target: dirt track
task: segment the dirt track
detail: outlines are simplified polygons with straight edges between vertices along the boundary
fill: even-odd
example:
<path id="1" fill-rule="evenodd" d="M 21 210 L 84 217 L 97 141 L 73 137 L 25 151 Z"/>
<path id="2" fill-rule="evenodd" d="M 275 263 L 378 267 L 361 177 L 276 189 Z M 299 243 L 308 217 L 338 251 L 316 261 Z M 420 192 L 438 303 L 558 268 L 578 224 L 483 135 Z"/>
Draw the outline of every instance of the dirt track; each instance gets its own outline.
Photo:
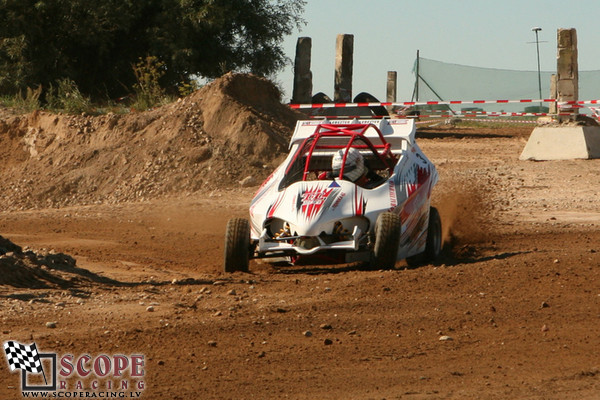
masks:
<path id="1" fill-rule="evenodd" d="M 64 253 L 76 258 L 78 269 L 70 269 L 69 275 L 82 278 L 74 285 L 36 290 L 5 285 L 0 287 L 3 340 L 35 341 L 39 348 L 64 354 L 139 353 L 146 355 L 145 399 L 291 398 L 296 399 L 408 399 L 471 398 L 592 399 L 600 397 L 599 325 L 600 319 L 600 216 L 599 205 L 600 160 L 534 163 L 517 160 L 531 126 L 518 129 L 430 129 L 419 132 L 419 143 L 441 172 L 435 198 L 447 230 L 448 250 L 441 264 L 406 270 L 400 262 L 393 271 L 367 271 L 355 265 L 282 268 L 253 262 L 250 274 L 221 274 L 223 232 L 228 217 L 245 215 L 255 188 L 222 190 L 146 202 L 79 206 L 0 213 L 0 235 L 21 246 Z M 20 398 L 18 373 L 9 373 L 6 362 L 0 362 L 0 398 Z M 48 321 L 58 322 L 54 330 L 45 326 Z"/>

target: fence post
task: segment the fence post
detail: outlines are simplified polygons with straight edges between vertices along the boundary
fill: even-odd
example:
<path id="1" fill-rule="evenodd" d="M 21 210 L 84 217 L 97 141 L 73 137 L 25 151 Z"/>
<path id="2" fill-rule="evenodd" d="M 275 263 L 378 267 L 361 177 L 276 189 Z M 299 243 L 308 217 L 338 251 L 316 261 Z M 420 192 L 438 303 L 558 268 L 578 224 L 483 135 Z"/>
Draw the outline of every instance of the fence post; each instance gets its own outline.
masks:
<path id="1" fill-rule="evenodd" d="M 397 71 L 388 71 L 387 74 L 386 97 L 386 102 L 397 102 Z M 391 111 L 393 107 L 388 105 L 388 111 Z"/>
<path id="2" fill-rule="evenodd" d="M 353 52 L 354 36 L 350 34 L 338 34 L 336 41 L 335 74 L 334 93 L 334 102 L 351 102 L 352 96 L 352 85 L 353 63 Z"/>
<path id="3" fill-rule="evenodd" d="M 310 103 L 312 95 L 312 73 L 310 69 L 311 63 L 311 53 L 312 41 L 310 37 L 300 37 L 297 41 L 294 68 L 294 79 L 293 86 L 292 103 Z"/>

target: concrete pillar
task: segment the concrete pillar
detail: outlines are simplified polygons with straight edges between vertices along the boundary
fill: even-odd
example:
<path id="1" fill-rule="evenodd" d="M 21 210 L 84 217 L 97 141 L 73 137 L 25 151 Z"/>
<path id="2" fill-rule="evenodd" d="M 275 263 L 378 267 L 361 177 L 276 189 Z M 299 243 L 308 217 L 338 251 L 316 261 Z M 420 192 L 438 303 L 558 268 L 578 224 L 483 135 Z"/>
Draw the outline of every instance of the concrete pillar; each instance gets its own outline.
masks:
<path id="1" fill-rule="evenodd" d="M 350 34 L 338 34 L 336 42 L 335 73 L 334 94 L 334 102 L 352 102 L 352 85 L 353 63 L 353 50 L 354 36 Z"/>
<path id="2" fill-rule="evenodd" d="M 386 102 L 392 102 L 392 103 L 397 101 L 397 71 L 388 71 L 387 74 L 386 97 Z M 388 112 L 391 112 L 393 107 L 391 106 L 387 106 Z"/>
<path id="3" fill-rule="evenodd" d="M 312 95 L 312 73 L 310 69 L 311 63 L 311 53 L 312 41 L 310 37 L 300 37 L 297 41 L 294 68 L 294 79 L 293 86 L 292 103 L 310 103 Z"/>
<path id="4" fill-rule="evenodd" d="M 389 102 L 396 102 L 397 98 L 397 72 L 395 71 L 388 71 L 387 74 L 386 101 Z"/>
<path id="5" fill-rule="evenodd" d="M 572 28 L 570 29 L 558 29 L 557 34 L 558 53 L 557 56 L 557 98 L 558 102 L 565 101 L 578 101 L 578 62 L 577 39 L 576 30 Z M 575 121 L 578 112 L 578 108 L 560 108 L 559 113 L 571 113 L 571 116 L 559 116 L 559 122 Z"/>

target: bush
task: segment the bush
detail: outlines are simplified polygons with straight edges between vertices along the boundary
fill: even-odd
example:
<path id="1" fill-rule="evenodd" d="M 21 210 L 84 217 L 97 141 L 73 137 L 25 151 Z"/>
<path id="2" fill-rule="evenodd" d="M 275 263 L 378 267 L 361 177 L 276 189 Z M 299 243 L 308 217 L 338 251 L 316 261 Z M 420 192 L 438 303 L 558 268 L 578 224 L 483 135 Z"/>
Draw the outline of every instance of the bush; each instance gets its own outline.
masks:
<path id="1" fill-rule="evenodd" d="M 0 100 L 0 104 L 5 105 L 3 106 L 11 107 L 23 112 L 31 112 L 40 109 L 40 98 L 42 91 L 42 86 L 40 85 L 35 89 L 27 88 L 25 97 L 20 90 L 17 95 L 13 96 L 5 96 Z"/>
<path id="2" fill-rule="evenodd" d="M 193 80 L 188 80 L 190 81 L 184 81 L 179 83 L 178 86 L 178 90 L 179 94 L 181 97 L 185 97 L 191 94 L 197 90 L 201 88 L 201 86 L 197 81 Z"/>
<path id="3" fill-rule="evenodd" d="M 84 96 L 79 90 L 75 82 L 65 77 L 57 82 L 57 87 L 55 88 L 51 85 L 46 96 L 47 104 L 47 108 L 54 111 L 63 111 L 72 114 L 78 114 L 84 112 L 89 112 L 91 107 L 91 103 L 89 98 Z"/>
<path id="4" fill-rule="evenodd" d="M 154 56 L 149 56 L 144 59 L 139 59 L 138 63 L 133 66 L 133 70 L 136 78 L 136 82 L 134 88 L 136 95 L 136 99 L 132 107 L 138 110 L 146 110 L 155 106 L 163 104 L 168 101 L 166 94 L 159 82 L 160 78 L 165 75 L 165 64 Z"/>

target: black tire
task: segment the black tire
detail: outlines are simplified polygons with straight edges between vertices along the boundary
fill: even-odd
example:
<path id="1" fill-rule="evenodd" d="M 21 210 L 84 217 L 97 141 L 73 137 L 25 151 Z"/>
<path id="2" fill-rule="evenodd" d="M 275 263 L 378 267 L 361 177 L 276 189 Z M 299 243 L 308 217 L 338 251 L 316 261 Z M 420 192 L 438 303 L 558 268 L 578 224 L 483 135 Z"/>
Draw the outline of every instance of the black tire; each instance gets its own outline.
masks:
<path id="1" fill-rule="evenodd" d="M 371 267 L 375 269 L 390 269 L 394 268 L 398 251 L 401 231 L 401 221 L 399 215 L 389 212 L 385 212 L 378 216 L 375 226 L 375 240 Z"/>
<path id="2" fill-rule="evenodd" d="M 430 262 L 436 260 L 440 257 L 442 250 L 442 228 L 440 215 L 438 211 L 435 207 L 430 207 L 430 211 L 425 255 L 426 261 Z"/>
<path id="3" fill-rule="evenodd" d="M 224 271 L 228 273 L 239 271 L 244 272 L 248 272 L 249 267 L 250 245 L 250 226 L 248 220 L 243 218 L 234 218 L 229 220 L 226 229 L 224 255 Z"/>
<path id="4" fill-rule="evenodd" d="M 414 267 L 422 265 L 426 263 L 433 262 L 440 257 L 442 250 L 442 234 L 441 219 L 438 210 L 434 207 L 430 207 L 429 222 L 427 231 L 426 246 L 424 252 L 408 258 L 406 260 L 409 266 Z"/>

